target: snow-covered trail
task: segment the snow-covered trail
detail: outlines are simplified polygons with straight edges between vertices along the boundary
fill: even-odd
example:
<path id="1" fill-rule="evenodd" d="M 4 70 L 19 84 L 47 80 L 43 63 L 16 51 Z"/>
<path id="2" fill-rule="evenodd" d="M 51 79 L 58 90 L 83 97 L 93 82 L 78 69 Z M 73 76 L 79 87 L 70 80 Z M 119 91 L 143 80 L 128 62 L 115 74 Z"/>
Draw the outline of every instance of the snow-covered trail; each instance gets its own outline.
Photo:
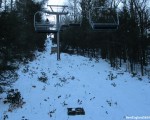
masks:
<path id="1" fill-rule="evenodd" d="M 56 54 L 50 55 L 51 42 L 49 38 L 46 43 L 46 51 L 42 53 L 37 53 L 37 59 L 24 66 L 22 65 L 18 71 L 19 77 L 18 81 L 14 84 L 14 88 L 19 89 L 23 98 L 26 103 L 22 106 L 24 107 L 16 109 L 11 112 L 7 111 L 9 105 L 3 105 L 0 100 L 0 120 L 3 120 L 3 115 L 8 115 L 8 120 L 72 120 L 125 120 L 127 116 L 150 116 L 150 85 L 149 80 L 145 77 L 143 77 L 141 82 L 137 77 L 133 77 L 128 73 L 123 70 L 114 70 L 110 67 L 108 63 L 100 59 L 99 63 L 95 62 L 95 60 L 90 61 L 89 58 L 74 55 L 70 55 L 63 53 L 61 55 L 61 61 L 56 61 Z M 74 108 L 76 107 L 83 107 L 85 111 L 85 115 L 69 116 L 67 114 L 67 108 Z M 39 81 L 39 77 L 43 77 L 47 79 L 46 83 Z M 112 76 L 112 81 L 110 76 Z"/>

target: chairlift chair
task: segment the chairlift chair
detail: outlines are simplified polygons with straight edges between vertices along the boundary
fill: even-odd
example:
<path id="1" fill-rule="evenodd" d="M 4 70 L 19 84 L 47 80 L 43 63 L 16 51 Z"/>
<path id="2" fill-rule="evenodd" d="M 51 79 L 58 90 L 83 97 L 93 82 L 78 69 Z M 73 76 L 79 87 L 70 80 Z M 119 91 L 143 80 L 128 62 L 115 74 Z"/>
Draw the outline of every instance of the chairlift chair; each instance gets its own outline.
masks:
<path id="1" fill-rule="evenodd" d="M 68 20 L 66 16 L 62 16 L 64 17 L 61 17 L 60 22 L 60 31 L 63 31 L 67 29 L 68 27 L 69 29 Z"/>
<path id="2" fill-rule="evenodd" d="M 93 30 L 117 30 L 119 25 L 118 13 L 114 11 L 114 10 L 110 8 L 94 7 L 90 10 L 89 15 L 89 22 Z"/>
<path id="3" fill-rule="evenodd" d="M 69 26 L 70 25 L 64 24 L 62 26 L 61 24 L 60 31 L 62 31 L 66 30 Z"/>
<path id="4" fill-rule="evenodd" d="M 37 21 L 37 15 L 39 14 L 43 14 L 43 12 L 41 11 L 39 11 L 35 13 L 34 18 L 34 27 L 36 32 L 41 33 L 57 33 L 58 31 L 58 30 L 55 23 L 51 21 L 47 21 L 49 20 L 47 18 L 46 21 L 40 20 L 41 21 Z"/>
<path id="5" fill-rule="evenodd" d="M 46 23 L 37 23 L 39 22 L 35 23 L 34 27 L 36 32 L 41 33 L 57 33 L 57 30 L 54 26 L 54 24 Z"/>
<path id="6" fill-rule="evenodd" d="M 80 27 L 81 25 L 81 16 L 79 14 L 73 15 L 75 14 L 71 14 L 70 16 L 69 14 L 70 21 L 69 22 L 69 26 L 74 27 Z"/>

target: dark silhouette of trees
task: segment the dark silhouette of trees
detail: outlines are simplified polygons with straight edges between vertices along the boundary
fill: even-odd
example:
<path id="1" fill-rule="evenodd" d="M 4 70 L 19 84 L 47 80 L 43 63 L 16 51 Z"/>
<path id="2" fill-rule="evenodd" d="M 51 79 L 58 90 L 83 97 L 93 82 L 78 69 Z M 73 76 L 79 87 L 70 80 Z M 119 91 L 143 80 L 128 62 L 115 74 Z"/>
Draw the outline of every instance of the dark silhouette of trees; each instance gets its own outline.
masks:
<path id="1" fill-rule="evenodd" d="M 13 3 L 11 0 L 10 8 L 12 9 L 4 9 L 4 10 L 0 12 L 0 77 L 2 80 L 2 73 L 6 70 L 12 70 L 16 68 L 14 62 L 19 61 L 21 61 L 25 59 L 32 59 L 34 56 L 33 51 L 38 50 L 44 50 L 44 46 L 46 35 L 47 34 L 41 34 L 35 33 L 34 28 L 33 20 L 35 12 L 41 9 L 42 4 L 38 3 L 35 3 L 31 0 L 17 0 L 17 1 Z"/>
<path id="2" fill-rule="evenodd" d="M 61 36 L 62 49 L 63 51 L 65 47 L 65 51 L 70 50 L 71 47 L 75 54 L 76 53 L 91 57 L 93 57 L 97 58 L 102 57 L 103 59 L 107 59 L 109 60 L 112 67 L 117 68 L 121 67 L 124 64 L 126 64 L 126 70 L 132 73 L 142 72 L 141 73 L 141 75 L 143 75 L 148 71 L 146 66 L 149 65 L 148 59 L 150 58 L 148 56 L 149 52 L 149 38 L 147 37 L 146 30 L 150 27 L 149 20 L 149 13 L 147 4 L 147 0 L 129 0 L 131 1 L 121 0 L 116 2 L 115 0 L 108 1 L 106 0 L 99 0 L 95 1 L 87 0 L 82 0 L 80 4 L 81 5 L 81 9 L 82 23 L 80 28 L 70 28 L 62 33 Z M 118 11 L 120 24 L 118 30 L 114 31 L 93 31 L 89 23 L 89 17 L 88 15 L 90 10 L 92 6 L 100 6 L 104 7 L 111 6 L 111 8 L 115 10 L 113 11 Z M 123 7 L 118 10 L 117 8 L 120 2 L 121 2 Z M 63 46 L 68 46 L 66 47 Z"/>

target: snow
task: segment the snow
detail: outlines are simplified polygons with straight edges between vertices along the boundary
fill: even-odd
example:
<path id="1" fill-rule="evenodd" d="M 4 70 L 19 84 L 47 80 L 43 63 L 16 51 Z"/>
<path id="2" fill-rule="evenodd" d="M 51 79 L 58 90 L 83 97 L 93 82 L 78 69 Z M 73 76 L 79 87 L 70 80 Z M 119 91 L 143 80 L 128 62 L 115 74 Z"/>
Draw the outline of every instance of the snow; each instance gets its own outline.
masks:
<path id="1" fill-rule="evenodd" d="M 15 109 L 11 112 L 8 112 L 9 104 L 3 104 L 4 97 L 7 95 L 1 94 L 3 98 L 0 101 L 0 120 L 3 120 L 4 116 L 8 115 L 7 120 L 123 120 L 127 119 L 127 116 L 150 116 L 150 97 L 149 93 L 150 89 L 150 85 L 149 80 L 147 76 L 141 77 L 141 80 L 137 77 L 133 77 L 127 72 L 123 68 L 119 70 L 113 70 L 110 66 L 106 61 L 101 59 L 97 63 L 94 59 L 92 60 L 83 56 L 71 55 L 65 53 L 61 53 L 61 61 L 56 61 L 56 54 L 50 54 L 52 44 L 50 39 L 47 39 L 46 44 L 46 50 L 42 53 L 36 52 L 37 59 L 25 65 L 20 65 L 20 68 L 17 72 L 19 76 L 18 80 L 14 83 L 13 88 L 20 91 L 25 103 L 22 108 Z M 67 116 L 67 108 L 76 108 L 81 106 L 85 111 L 85 115 Z M 46 82 L 39 81 L 39 77 L 43 77 L 48 78 Z"/>

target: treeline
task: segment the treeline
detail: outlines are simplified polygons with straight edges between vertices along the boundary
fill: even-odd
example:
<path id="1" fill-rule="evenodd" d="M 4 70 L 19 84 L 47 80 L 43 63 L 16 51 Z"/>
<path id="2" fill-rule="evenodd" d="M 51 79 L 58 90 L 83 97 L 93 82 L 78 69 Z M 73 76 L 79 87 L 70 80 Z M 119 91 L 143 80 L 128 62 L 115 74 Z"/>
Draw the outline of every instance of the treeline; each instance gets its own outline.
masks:
<path id="1" fill-rule="evenodd" d="M 38 3 L 35 3 L 31 0 L 18 0 L 14 2 L 12 0 L 11 3 L 3 8 L 3 9 L 0 13 L 0 72 L 11 68 L 12 67 L 11 64 L 12 63 L 18 60 L 22 60 L 24 58 L 28 58 L 32 56 L 32 52 L 36 50 L 43 50 L 44 48 L 44 41 L 46 37 L 46 35 L 34 33 L 34 25 L 33 20 L 35 12 L 41 9 L 42 4 Z"/>
<path id="2" fill-rule="evenodd" d="M 150 51 L 149 49 L 150 41 L 149 37 L 147 37 L 147 30 L 150 26 L 149 21 L 149 14 L 147 0 L 122 0 L 122 6 L 119 11 L 118 9 L 119 1 L 96 0 L 93 2 L 90 0 L 82 0 L 80 4 L 81 10 L 82 21 L 81 26 L 80 28 L 71 27 L 61 33 L 61 40 L 62 50 L 69 53 L 71 48 L 71 52 L 87 56 L 96 58 L 98 61 L 99 57 L 100 57 L 109 61 L 112 67 L 117 68 L 117 69 L 123 65 L 126 65 L 126 70 L 132 73 L 137 73 L 141 72 L 142 75 L 150 73 L 149 72 L 148 67 L 150 60 L 149 61 Z M 91 8 L 91 6 L 97 6 L 104 6 L 113 8 L 116 11 L 118 11 L 119 17 L 119 22 L 120 22 L 118 30 L 114 31 L 94 31 L 92 30 L 90 25 L 89 24 L 89 19 L 88 12 Z"/>

